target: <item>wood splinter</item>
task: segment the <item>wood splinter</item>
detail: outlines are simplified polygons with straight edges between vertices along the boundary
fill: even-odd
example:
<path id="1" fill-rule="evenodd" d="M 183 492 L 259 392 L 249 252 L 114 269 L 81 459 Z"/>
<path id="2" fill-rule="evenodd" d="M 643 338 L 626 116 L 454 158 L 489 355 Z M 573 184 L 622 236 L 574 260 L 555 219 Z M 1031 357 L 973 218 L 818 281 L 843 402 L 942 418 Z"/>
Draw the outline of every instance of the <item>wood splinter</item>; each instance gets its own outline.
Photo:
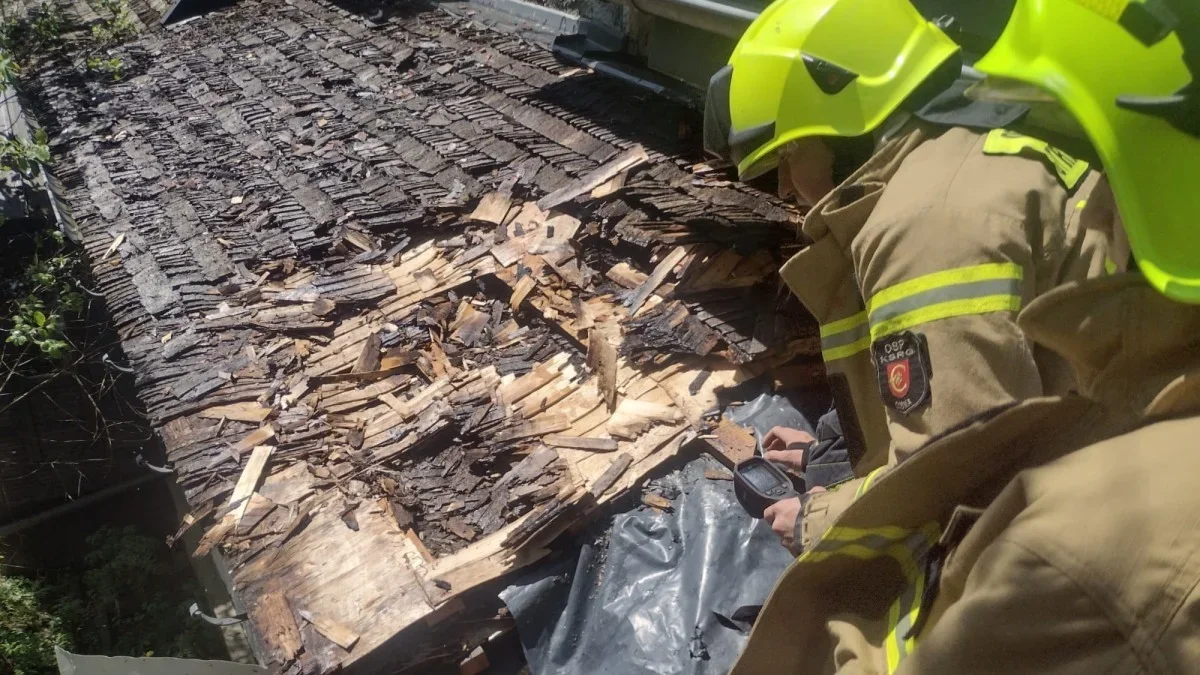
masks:
<path id="1" fill-rule="evenodd" d="M 313 614 L 306 610 L 299 610 L 299 614 L 302 619 L 312 625 L 321 634 L 345 650 L 350 651 L 359 640 L 360 636 L 345 626 L 329 618 Z"/>
<path id="2" fill-rule="evenodd" d="M 611 438 L 576 437 L 559 435 L 548 435 L 542 440 L 548 445 L 554 447 L 599 451 L 614 451 L 618 449 L 618 441 Z"/>

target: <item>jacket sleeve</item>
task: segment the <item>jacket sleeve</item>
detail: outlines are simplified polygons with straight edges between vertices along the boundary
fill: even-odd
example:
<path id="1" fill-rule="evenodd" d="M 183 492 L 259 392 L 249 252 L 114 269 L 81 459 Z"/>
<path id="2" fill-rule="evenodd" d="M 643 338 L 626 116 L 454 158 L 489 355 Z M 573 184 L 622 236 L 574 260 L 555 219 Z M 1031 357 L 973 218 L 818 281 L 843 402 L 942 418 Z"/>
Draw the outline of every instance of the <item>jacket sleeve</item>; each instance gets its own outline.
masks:
<path id="1" fill-rule="evenodd" d="M 985 137 L 953 130 L 909 156 L 850 246 L 869 321 L 873 372 L 887 413 L 894 463 L 907 459 L 931 438 L 988 409 L 1046 394 L 1061 394 L 1072 386 L 1069 368 L 1048 378 L 1046 370 L 1059 366 L 1054 357 L 1036 350 L 1017 325 L 1016 314 L 1037 296 L 1064 281 L 1092 273 L 1096 267 L 1079 259 L 1098 255 L 1082 246 L 1075 199 L 1041 159 L 1021 156 L 991 156 L 984 151 Z M 898 344 L 902 347 L 896 354 L 914 356 L 897 361 L 888 355 Z M 916 341 L 926 345 L 924 350 L 907 347 Z"/>
<path id="2" fill-rule="evenodd" d="M 883 470 L 879 470 L 867 477 L 854 479 L 840 484 L 832 490 L 806 493 L 802 498 L 801 517 L 796 520 L 794 544 L 799 550 L 792 550 L 797 556 L 808 550 L 833 524 L 863 490 L 867 481 L 875 479 Z"/>
<path id="3" fill-rule="evenodd" d="M 1008 675 L 1030 673 L 1049 675 L 1088 674 L 1113 672 L 1116 665 L 1132 666 L 1137 662 L 1122 633 L 1109 621 L 1105 612 L 1068 576 L 1029 549 L 1012 540 L 1000 538 L 984 550 L 970 572 L 961 595 L 926 631 L 917 637 L 916 649 L 902 662 L 895 675 L 960 673 Z M 936 613 L 945 598 L 939 598 L 932 609 Z M 942 593 L 954 591 L 943 587 Z"/>

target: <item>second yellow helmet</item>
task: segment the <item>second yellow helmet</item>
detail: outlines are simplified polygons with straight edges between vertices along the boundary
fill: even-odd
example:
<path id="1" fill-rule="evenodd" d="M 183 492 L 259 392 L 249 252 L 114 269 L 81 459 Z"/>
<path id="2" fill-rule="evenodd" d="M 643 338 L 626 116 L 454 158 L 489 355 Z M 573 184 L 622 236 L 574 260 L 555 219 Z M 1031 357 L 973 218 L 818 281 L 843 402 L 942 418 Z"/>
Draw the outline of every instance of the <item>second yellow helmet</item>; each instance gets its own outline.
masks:
<path id="1" fill-rule="evenodd" d="M 810 136 L 857 136 L 872 132 L 907 101 L 929 86 L 933 95 L 948 86 L 959 73 L 958 46 L 942 30 L 924 18 L 908 0 L 777 0 L 758 16 L 736 46 L 727 67 L 712 77 L 706 114 L 706 136 L 710 147 L 728 155 L 737 165 L 741 178 L 752 178 L 774 167 L 778 150 L 791 141 Z"/>

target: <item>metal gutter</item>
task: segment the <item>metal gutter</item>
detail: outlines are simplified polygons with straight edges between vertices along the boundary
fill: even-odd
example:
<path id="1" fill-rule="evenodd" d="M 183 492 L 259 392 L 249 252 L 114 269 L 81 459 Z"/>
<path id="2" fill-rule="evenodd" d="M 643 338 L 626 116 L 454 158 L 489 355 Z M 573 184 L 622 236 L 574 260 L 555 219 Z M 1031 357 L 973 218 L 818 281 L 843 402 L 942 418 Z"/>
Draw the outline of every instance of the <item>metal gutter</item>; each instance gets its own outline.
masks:
<path id="1" fill-rule="evenodd" d="M 762 9 L 738 4 L 713 0 L 618 0 L 636 10 L 650 15 L 660 17 L 695 28 L 736 40 L 740 37 Z"/>
<path id="2" fill-rule="evenodd" d="M 51 217 L 59 230 L 72 242 L 78 244 L 82 242 L 81 234 L 64 197 L 63 187 L 48 167 L 38 164 L 32 176 L 24 176 L 15 171 L 7 172 L 0 179 L 6 187 L 0 200 L 0 214 L 9 219 L 39 218 L 39 211 Z M 12 86 L 0 88 L 0 135 L 20 140 L 29 141 L 33 139 L 36 126 L 28 119 L 20 102 L 18 91 Z"/>

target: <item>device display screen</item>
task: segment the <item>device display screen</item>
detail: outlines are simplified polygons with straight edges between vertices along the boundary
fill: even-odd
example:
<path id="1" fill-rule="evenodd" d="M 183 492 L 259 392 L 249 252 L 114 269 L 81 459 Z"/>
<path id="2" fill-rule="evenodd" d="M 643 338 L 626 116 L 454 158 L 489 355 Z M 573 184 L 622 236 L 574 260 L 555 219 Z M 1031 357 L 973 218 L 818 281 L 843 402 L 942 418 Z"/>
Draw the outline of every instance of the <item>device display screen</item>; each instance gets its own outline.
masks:
<path id="1" fill-rule="evenodd" d="M 742 469 L 741 474 L 744 480 L 753 488 L 761 493 L 765 493 L 779 485 L 778 477 L 770 469 L 763 465 L 759 464 L 754 464 Z"/>

